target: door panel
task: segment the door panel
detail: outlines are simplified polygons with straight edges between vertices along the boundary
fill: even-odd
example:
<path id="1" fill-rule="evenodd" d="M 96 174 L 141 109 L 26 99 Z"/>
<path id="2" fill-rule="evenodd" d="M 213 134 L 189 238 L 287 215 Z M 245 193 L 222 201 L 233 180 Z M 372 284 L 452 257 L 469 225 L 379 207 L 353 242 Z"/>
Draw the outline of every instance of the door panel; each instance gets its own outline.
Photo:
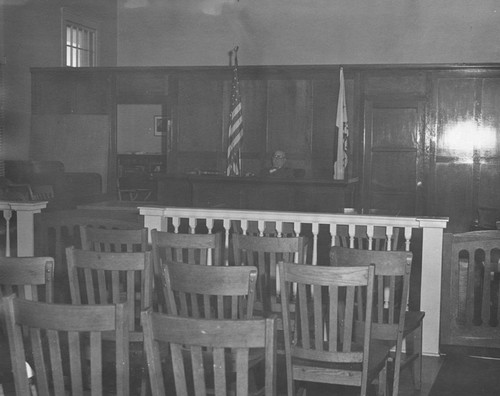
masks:
<path id="1" fill-rule="evenodd" d="M 365 130 L 366 134 L 363 205 L 365 209 L 384 209 L 393 211 L 401 215 L 412 215 L 421 214 L 423 206 L 420 187 L 423 181 L 421 177 L 422 139 L 422 120 L 424 112 L 423 102 L 416 100 L 405 100 L 395 101 L 384 99 L 377 99 L 365 101 Z"/>

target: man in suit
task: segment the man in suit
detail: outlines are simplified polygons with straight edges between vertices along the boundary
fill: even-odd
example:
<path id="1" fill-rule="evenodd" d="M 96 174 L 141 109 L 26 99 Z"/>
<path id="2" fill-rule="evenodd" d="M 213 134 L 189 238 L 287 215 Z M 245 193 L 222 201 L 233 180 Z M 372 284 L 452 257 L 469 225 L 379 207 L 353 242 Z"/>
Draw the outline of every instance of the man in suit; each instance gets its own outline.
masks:
<path id="1" fill-rule="evenodd" d="M 293 178 L 293 169 L 289 168 L 285 166 L 286 162 L 286 156 L 285 152 L 281 150 L 276 150 L 273 154 L 271 162 L 272 162 L 272 167 L 268 168 L 261 172 L 261 176 L 267 177 L 288 178 Z"/>

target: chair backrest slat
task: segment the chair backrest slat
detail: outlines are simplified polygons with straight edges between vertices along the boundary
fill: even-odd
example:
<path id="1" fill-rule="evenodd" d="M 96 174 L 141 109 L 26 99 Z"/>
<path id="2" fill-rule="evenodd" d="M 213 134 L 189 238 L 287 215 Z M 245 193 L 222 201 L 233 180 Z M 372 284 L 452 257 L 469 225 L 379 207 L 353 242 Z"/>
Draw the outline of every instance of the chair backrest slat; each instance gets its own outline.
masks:
<path id="1" fill-rule="evenodd" d="M 180 396 L 194 395 L 199 396 L 208 394 L 207 386 L 210 386 L 211 393 L 218 395 L 227 395 L 231 389 L 236 391 L 236 395 L 241 396 L 249 395 L 249 359 L 253 349 L 263 350 L 265 355 L 264 377 L 265 376 L 263 395 L 269 396 L 276 395 L 276 340 L 275 318 L 244 320 L 199 319 L 179 317 L 156 313 L 149 310 L 142 313 L 141 319 L 144 327 L 145 347 L 153 396 L 165 395 L 165 380 L 159 352 L 159 345 L 167 343 L 170 347 L 170 356 L 176 394 Z M 185 370 L 189 367 L 197 367 L 192 370 Z M 234 377 L 228 373 L 235 373 Z M 212 351 L 207 355 L 207 350 Z"/>
<path id="2" fill-rule="evenodd" d="M 164 270 L 164 285 L 169 314 L 186 317 L 205 318 L 220 318 L 247 319 L 252 318 L 255 294 L 255 287 L 257 275 L 256 267 L 195 266 L 183 263 L 167 261 Z"/>
<path id="3" fill-rule="evenodd" d="M 49 302 L 53 302 L 54 292 L 54 259 L 50 257 L 9 257 L 0 258 L 0 297 L 9 295 L 14 293 L 19 297 L 36 301 L 41 300 L 39 294 L 40 288 L 44 288 L 43 292 L 44 296 L 42 301 Z"/>
<path id="4" fill-rule="evenodd" d="M 142 252 L 148 250 L 148 243 L 147 228 L 131 229 L 108 229 L 86 226 L 88 225 L 80 225 L 80 232 L 82 249 L 87 250 L 106 252 Z"/>

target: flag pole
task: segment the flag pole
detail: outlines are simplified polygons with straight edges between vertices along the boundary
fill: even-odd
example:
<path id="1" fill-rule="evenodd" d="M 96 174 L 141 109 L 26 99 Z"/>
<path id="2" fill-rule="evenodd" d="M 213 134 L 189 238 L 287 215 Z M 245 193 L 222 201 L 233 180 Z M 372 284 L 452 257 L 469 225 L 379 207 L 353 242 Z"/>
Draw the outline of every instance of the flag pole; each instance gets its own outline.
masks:
<path id="1" fill-rule="evenodd" d="M 238 149 L 238 162 L 239 172 L 239 176 L 242 176 L 242 170 L 241 151 L 241 146 L 239 146 Z M 233 49 L 234 57 L 234 67 L 237 68 L 238 66 L 238 56 L 237 58 L 239 46 L 235 46 Z"/>

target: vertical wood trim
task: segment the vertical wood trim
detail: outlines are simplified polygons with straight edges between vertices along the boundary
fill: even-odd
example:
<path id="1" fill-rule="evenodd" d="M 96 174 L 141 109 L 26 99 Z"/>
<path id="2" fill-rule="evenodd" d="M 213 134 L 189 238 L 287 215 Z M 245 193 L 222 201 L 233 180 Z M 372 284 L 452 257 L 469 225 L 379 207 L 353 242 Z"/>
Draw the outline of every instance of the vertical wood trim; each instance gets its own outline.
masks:
<path id="1" fill-rule="evenodd" d="M 116 74 L 114 73 L 108 75 L 107 80 L 108 87 L 107 92 L 108 98 L 107 102 L 109 107 L 108 113 L 109 125 L 109 136 L 107 180 L 105 185 L 102 186 L 103 192 L 106 192 L 115 195 L 117 194 L 117 138 L 117 91 Z"/>
<path id="2" fill-rule="evenodd" d="M 178 140 L 179 116 L 178 106 L 179 92 L 179 80 L 178 76 L 170 75 L 169 78 L 169 87 L 170 109 L 171 119 L 172 121 L 170 135 L 170 147 L 168 152 L 166 165 L 166 169 L 169 173 L 173 173 L 177 172 L 178 168 L 178 163 L 177 165 L 178 158 L 177 154 Z"/>
<path id="3" fill-rule="evenodd" d="M 443 229 L 439 228 L 428 228 L 423 225 L 422 260 L 422 277 L 421 284 L 425 286 L 425 292 L 422 292 L 420 298 L 420 309 L 425 312 L 425 319 L 423 323 L 423 330 L 425 337 L 423 340 L 422 350 L 424 355 L 439 356 L 439 350 L 440 309 L 441 297 L 441 283 L 442 267 Z"/>

